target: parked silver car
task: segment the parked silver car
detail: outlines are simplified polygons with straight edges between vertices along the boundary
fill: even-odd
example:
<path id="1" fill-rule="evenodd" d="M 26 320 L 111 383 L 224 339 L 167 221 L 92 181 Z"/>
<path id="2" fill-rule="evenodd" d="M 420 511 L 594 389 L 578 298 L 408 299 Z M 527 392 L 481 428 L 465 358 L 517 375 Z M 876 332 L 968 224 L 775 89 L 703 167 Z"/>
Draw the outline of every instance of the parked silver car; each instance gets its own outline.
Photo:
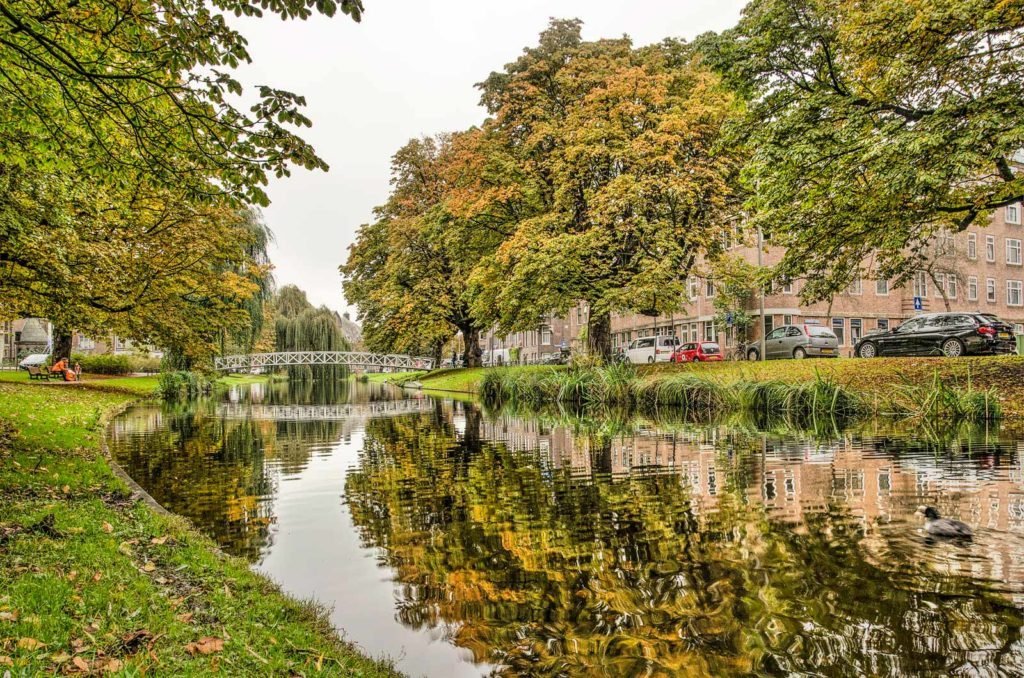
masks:
<path id="1" fill-rule="evenodd" d="M 786 359 L 790 358 L 801 359 L 811 357 L 838 357 L 838 338 L 832 331 L 825 327 L 817 325 L 784 325 L 771 331 L 765 338 L 765 359 Z M 747 359 L 752 360 L 759 360 L 759 344 L 748 348 Z"/>

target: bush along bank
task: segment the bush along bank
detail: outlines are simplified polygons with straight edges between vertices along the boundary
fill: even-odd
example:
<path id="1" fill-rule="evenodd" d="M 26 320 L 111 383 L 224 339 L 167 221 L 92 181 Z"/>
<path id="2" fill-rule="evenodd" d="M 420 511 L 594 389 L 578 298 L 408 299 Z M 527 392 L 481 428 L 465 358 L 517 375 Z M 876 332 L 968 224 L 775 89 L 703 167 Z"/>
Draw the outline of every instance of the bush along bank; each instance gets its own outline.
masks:
<path id="1" fill-rule="evenodd" d="M 536 406 L 548 403 L 561 403 L 587 407 L 615 405 L 651 411 L 669 407 L 710 415 L 732 411 L 783 416 L 806 420 L 823 417 L 893 416 L 955 421 L 991 421 L 1001 417 L 1001 408 L 993 389 L 973 389 L 969 377 L 964 385 L 941 380 L 937 371 L 927 383 L 895 383 L 883 391 L 863 392 L 840 383 L 832 376 L 815 371 L 812 379 L 794 382 L 771 379 L 755 380 L 742 377 L 727 381 L 714 378 L 713 373 L 680 369 L 641 376 L 631 365 L 616 364 L 604 367 L 561 370 L 532 370 L 500 369 L 488 371 L 480 381 L 479 394 L 487 405 L 499 406 L 507 403 Z"/>
<path id="2" fill-rule="evenodd" d="M 393 675 L 391 668 L 362 655 L 335 635 L 322 608 L 284 596 L 274 584 L 253 572 L 245 561 L 219 554 L 214 544 L 181 518 L 164 514 L 132 496 L 104 456 L 101 437 L 106 419 L 139 396 L 92 389 L 87 381 L 79 388 L 63 388 L 24 383 L 0 383 L 0 675 L 99 674 L 187 676 Z"/>

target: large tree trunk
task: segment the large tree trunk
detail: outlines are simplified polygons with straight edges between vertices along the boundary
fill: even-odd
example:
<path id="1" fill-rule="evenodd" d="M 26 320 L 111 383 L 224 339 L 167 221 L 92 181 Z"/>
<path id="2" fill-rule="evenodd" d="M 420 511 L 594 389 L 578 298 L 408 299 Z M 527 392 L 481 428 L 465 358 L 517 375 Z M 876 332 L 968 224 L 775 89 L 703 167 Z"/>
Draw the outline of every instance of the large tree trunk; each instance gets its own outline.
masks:
<path id="1" fill-rule="evenodd" d="M 588 318 L 588 352 L 604 361 L 609 361 L 611 353 L 610 313 L 597 314 L 591 313 Z"/>
<path id="2" fill-rule="evenodd" d="M 434 369 L 441 367 L 443 346 L 443 342 L 437 340 L 432 346 L 431 355 Z"/>
<path id="3" fill-rule="evenodd" d="M 72 330 L 62 326 L 54 325 L 53 330 L 53 344 L 51 357 L 51 361 L 56 362 L 62 358 L 66 359 L 70 362 L 72 343 Z"/>
<path id="4" fill-rule="evenodd" d="M 466 367 L 481 367 L 481 362 L 482 350 L 480 346 L 480 330 L 471 325 L 460 327 L 464 338 L 465 350 L 463 358 Z"/>

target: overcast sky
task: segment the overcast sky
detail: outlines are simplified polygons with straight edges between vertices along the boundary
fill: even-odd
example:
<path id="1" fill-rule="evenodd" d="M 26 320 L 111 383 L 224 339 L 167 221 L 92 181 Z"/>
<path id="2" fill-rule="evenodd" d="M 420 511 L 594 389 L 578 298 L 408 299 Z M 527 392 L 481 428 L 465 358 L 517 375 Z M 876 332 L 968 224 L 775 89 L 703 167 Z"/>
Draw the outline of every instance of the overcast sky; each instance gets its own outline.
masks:
<path id="1" fill-rule="evenodd" d="M 268 191 L 273 204 L 264 213 L 278 241 L 271 253 L 279 285 L 293 283 L 306 290 L 311 301 L 342 311 L 352 310 L 344 301 L 338 269 L 359 226 L 370 219 L 372 208 L 385 200 L 389 186 L 389 164 L 391 155 L 410 138 L 461 129 L 480 123 L 484 116 L 474 84 L 516 58 L 526 46 L 533 45 L 551 17 L 583 19 L 585 39 L 630 35 L 636 45 L 649 44 L 668 36 L 690 38 L 706 31 L 727 29 L 737 21 L 745 0 L 514 0 L 364 0 L 366 11 L 360 24 L 343 17 L 284 22 L 273 18 L 236 23 L 249 41 L 254 63 L 239 73 L 246 84 L 268 84 L 305 95 L 313 127 L 302 132 L 332 168 L 327 173 L 296 170 L 292 177 L 273 181 Z"/>

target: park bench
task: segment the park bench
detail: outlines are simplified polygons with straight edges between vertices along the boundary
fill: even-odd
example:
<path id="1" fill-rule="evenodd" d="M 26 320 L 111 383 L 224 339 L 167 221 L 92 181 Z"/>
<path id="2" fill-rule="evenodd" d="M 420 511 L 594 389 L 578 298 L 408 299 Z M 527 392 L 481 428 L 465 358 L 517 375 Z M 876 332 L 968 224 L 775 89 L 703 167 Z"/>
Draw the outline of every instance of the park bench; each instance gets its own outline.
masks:
<path id="1" fill-rule="evenodd" d="M 48 368 L 41 368 L 34 366 L 29 366 L 26 368 L 28 372 L 30 380 L 32 379 L 49 380 L 52 376 Z"/>

